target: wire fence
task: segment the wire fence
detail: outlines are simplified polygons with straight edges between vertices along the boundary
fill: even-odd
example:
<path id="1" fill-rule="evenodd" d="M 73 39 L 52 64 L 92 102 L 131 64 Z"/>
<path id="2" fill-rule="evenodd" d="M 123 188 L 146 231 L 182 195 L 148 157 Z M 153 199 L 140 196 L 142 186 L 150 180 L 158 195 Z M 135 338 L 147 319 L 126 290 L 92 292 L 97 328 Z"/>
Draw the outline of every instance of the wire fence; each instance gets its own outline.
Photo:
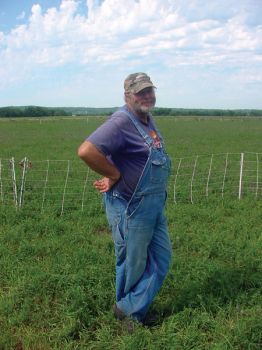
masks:
<path id="1" fill-rule="evenodd" d="M 192 203 L 212 197 L 223 198 L 236 198 L 240 199 L 245 196 L 250 196 L 256 199 L 262 198 L 261 193 L 262 195 L 261 169 L 262 153 L 255 153 L 248 152 L 244 153 L 235 153 L 217 154 L 180 158 L 174 160 L 173 189 L 173 201 L 177 203 L 186 199 Z"/>
<path id="2" fill-rule="evenodd" d="M 103 210 L 102 196 L 93 188 L 93 182 L 99 176 L 92 171 L 80 160 L 56 160 L 32 161 L 25 157 L 22 161 L 17 161 L 13 158 L 9 159 L 0 159 L 0 206 L 13 206 L 16 210 L 27 207 L 32 210 L 39 210 L 43 212 L 49 209 L 56 210 L 61 216 L 67 211 L 79 210 L 90 215 L 95 215 Z M 261 175 L 262 153 L 246 153 L 229 153 L 223 154 L 201 155 L 179 158 L 173 158 L 171 175 L 168 187 L 168 196 L 167 205 L 188 202 L 192 204 L 212 198 L 225 200 L 229 198 L 240 199 L 248 195 L 257 200 L 262 199 L 262 184 Z"/>

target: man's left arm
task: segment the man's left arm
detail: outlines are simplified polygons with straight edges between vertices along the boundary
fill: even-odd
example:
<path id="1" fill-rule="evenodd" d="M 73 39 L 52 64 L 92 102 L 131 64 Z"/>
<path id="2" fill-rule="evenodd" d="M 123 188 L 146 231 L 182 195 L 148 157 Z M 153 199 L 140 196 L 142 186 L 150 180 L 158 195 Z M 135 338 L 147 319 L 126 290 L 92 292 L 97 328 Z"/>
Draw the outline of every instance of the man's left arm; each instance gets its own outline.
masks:
<path id="1" fill-rule="evenodd" d="M 96 146 L 89 141 L 85 140 L 80 146 L 78 150 L 78 156 L 93 170 L 104 177 L 101 179 L 94 182 L 95 188 L 102 193 L 107 191 L 119 180 L 121 175 L 118 169 L 114 165 L 109 162 L 104 154 L 96 148 Z"/>

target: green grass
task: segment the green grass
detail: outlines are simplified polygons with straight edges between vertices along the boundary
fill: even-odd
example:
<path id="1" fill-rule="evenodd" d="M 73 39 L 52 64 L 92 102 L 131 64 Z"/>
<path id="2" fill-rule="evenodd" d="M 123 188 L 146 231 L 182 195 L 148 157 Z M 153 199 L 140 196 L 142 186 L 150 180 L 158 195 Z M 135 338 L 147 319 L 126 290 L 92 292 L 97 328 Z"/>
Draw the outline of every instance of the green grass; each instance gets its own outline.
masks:
<path id="1" fill-rule="evenodd" d="M 262 119 L 222 119 L 213 119 L 205 118 L 201 119 L 158 117 L 156 120 L 160 130 L 165 137 L 167 149 L 172 158 L 192 155 L 233 152 L 262 152 L 262 140 L 261 136 L 262 128 Z M 71 119 L 42 119 L 41 124 L 39 120 L 22 120 L 18 119 L 8 120 L 0 120 L 0 133 L 1 139 L 0 152 L 1 158 L 9 158 L 13 155 L 17 160 L 26 156 L 33 160 L 60 159 L 77 159 L 76 151 L 80 143 L 106 119 L 102 117 L 89 117 L 75 120 Z"/>
<path id="2" fill-rule="evenodd" d="M 200 201 L 196 204 L 168 204 L 167 213 L 173 250 L 173 259 L 171 268 L 164 285 L 150 309 L 158 315 L 158 322 L 153 328 L 144 328 L 137 325 L 133 335 L 129 335 L 124 326 L 113 318 L 110 307 L 114 302 L 114 248 L 105 217 L 100 211 L 95 212 L 74 210 L 61 217 L 59 211 L 46 211 L 42 214 L 32 206 L 16 212 L 13 207 L 0 206 L 0 350 L 109 349 L 115 350 L 156 349 L 203 349 L 222 350 L 226 349 L 257 350 L 262 348 L 262 234 L 262 223 L 261 219 L 262 201 L 245 197 L 239 201 L 229 197 L 223 200 Z M 158 125 L 166 139 L 168 149 L 173 157 L 195 154 L 205 154 L 248 151 L 261 152 L 261 120 L 172 120 L 164 117 Z M 76 149 L 88 133 L 103 120 L 89 118 L 88 124 L 86 120 L 42 121 L 0 121 L 0 158 L 22 158 L 26 156 L 34 160 L 59 159 L 76 159 Z"/>
<path id="3" fill-rule="evenodd" d="M 122 325 L 113 318 L 110 308 L 114 301 L 114 249 L 110 234 L 104 217 L 96 218 L 75 213 L 61 218 L 54 215 L 29 214 L 23 211 L 16 213 L 11 210 L 1 211 L 0 264 L 1 293 L 0 300 L 0 349 L 7 349 L 39 349 L 260 349 L 262 344 L 262 325 L 261 321 L 262 303 L 262 266 L 261 262 L 262 246 L 261 232 L 262 228 L 261 217 L 262 203 L 253 201 L 243 200 L 223 204 L 181 205 L 170 207 L 168 211 L 169 227 L 173 248 L 173 263 L 163 288 L 153 304 L 151 309 L 158 314 L 158 324 L 151 328 L 136 327 L 134 334 L 130 336 Z"/>

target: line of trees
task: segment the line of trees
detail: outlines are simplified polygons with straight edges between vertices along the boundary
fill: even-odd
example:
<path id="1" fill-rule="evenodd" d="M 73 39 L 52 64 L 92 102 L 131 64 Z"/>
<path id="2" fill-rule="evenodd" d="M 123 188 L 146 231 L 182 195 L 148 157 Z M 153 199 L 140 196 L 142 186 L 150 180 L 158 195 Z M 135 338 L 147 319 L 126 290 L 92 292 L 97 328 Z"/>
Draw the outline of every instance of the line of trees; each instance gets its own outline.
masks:
<path id="1" fill-rule="evenodd" d="M 15 117 L 13 118 L 22 117 L 40 117 L 59 116 L 64 116 L 71 115 L 62 108 L 52 108 L 48 107 L 32 106 L 14 107 L 12 106 L 10 107 L 4 107 L 0 108 L 0 117 L 10 118 Z"/>
<path id="2" fill-rule="evenodd" d="M 107 116 L 113 113 L 118 107 L 106 108 L 76 107 L 57 107 L 53 108 L 49 107 L 31 106 L 21 106 L 15 107 L 11 106 L 9 107 L 4 107 L 0 108 L 0 117 L 4 118 L 31 117 L 41 117 L 64 116 Z M 253 109 L 249 110 L 245 109 L 235 110 L 213 109 L 197 109 L 175 108 L 166 108 L 156 107 L 152 112 L 154 116 L 200 116 L 198 117 L 207 116 L 214 117 L 218 116 L 239 117 L 258 117 L 262 116 L 262 110 Z"/>
<path id="3" fill-rule="evenodd" d="M 236 116 L 251 117 L 262 116 L 262 110 L 250 109 L 252 110 L 242 109 L 233 110 L 217 109 L 197 109 L 175 108 L 155 108 L 153 111 L 153 115 L 158 116 L 211 116 L 209 117 L 216 116 L 225 116 L 232 117 Z"/>

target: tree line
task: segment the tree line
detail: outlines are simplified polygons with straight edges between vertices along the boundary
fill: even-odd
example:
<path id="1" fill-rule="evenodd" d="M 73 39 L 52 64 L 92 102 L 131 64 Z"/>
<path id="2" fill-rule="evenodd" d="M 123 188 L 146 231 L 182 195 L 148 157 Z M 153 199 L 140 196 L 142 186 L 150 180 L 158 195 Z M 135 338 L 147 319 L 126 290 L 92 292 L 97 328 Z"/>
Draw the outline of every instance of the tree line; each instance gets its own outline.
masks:
<path id="1" fill-rule="evenodd" d="M 156 116 L 207 116 L 214 117 L 218 116 L 239 117 L 239 116 L 246 117 L 251 117 L 262 116 L 262 110 L 252 109 L 236 109 L 232 110 L 218 109 L 198 109 L 176 108 L 155 108 L 152 114 Z"/>
<path id="2" fill-rule="evenodd" d="M 51 107 L 29 106 L 11 106 L 7 107 L 0 107 L 0 118 L 6 118 L 29 117 L 41 117 L 64 116 L 107 116 L 111 114 L 118 109 L 117 107 L 107 108 L 76 107 Z M 169 108 L 155 107 L 152 113 L 155 116 L 194 116 L 198 117 L 204 116 L 215 117 L 219 116 L 238 117 L 258 117 L 262 116 L 262 110 L 254 109 L 237 109 L 233 110 L 217 109 L 198 109 L 176 108 Z"/>
<path id="3" fill-rule="evenodd" d="M 41 107 L 39 106 L 26 106 L 16 107 L 10 106 L 12 107 L 4 107 L 0 108 L 0 117 L 7 118 L 31 117 L 39 117 L 66 116 L 71 115 L 62 108 Z"/>

